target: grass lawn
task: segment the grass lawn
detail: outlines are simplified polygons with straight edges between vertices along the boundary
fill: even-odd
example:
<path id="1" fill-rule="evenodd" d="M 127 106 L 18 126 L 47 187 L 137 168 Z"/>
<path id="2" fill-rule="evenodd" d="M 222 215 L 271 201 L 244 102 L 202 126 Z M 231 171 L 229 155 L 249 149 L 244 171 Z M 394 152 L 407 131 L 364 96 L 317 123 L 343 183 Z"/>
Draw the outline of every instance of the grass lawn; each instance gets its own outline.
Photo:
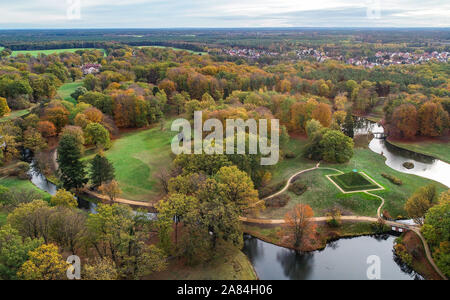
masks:
<path id="1" fill-rule="evenodd" d="M 437 142 L 429 141 L 423 141 L 415 143 L 405 142 L 393 141 L 389 140 L 389 144 L 390 143 L 398 147 L 402 148 L 434 157 L 446 162 L 450 164 L 450 142 L 443 142 L 435 141 Z"/>
<path id="2" fill-rule="evenodd" d="M 20 54 L 26 55 L 29 54 L 32 56 L 36 56 L 39 54 L 46 54 L 44 55 L 57 54 L 67 52 L 73 53 L 79 50 L 97 50 L 102 51 L 106 54 L 104 49 L 96 48 L 72 48 L 70 49 L 61 49 L 41 50 L 25 50 L 13 51 L 11 55 L 12 56 L 14 57 Z"/>
<path id="3" fill-rule="evenodd" d="M 303 158 L 303 153 L 307 142 L 306 138 L 295 138 L 291 138 L 286 148 L 297 156 L 290 159 L 285 158 L 281 160 L 275 165 L 273 170 L 272 175 L 271 185 L 286 181 L 289 177 L 300 170 L 310 168 L 315 166 L 316 162 Z"/>
<path id="4" fill-rule="evenodd" d="M 51 197 L 51 195 L 41 190 L 31 183 L 31 181 L 27 180 L 21 180 L 15 177 L 9 177 L 5 178 L 1 178 L 0 181 L 0 185 L 4 186 L 12 190 L 33 190 L 40 194 L 43 200 L 49 201 Z"/>
<path id="5" fill-rule="evenodd" d="M 325 216 L 329 208 L 338 207 L 346 214 L 369 216 L 375 217 L 380 201 L 378 198 L 363 193 L 343 194 L 325 176 L 337 173 L 336 171 L 323 169 L 319 169 L 300 175 L 298 180 L 306 184 L 308 188 L 306 192 L 300 196 L 298 196 L 288 191 L 291 200 L 284 208 L 267 208 L 260 216 L 264 218 L 271 218 L 280 219 L 297 204 L 301 203 L 310 205 L 313 209 L 316 216 Z M 351 171 L 355 168 L 364 172 L 373 179 L 385 188 L 385 190 L 370 192 L 385 198 L 385 204 L 384 209 L 387 209 L 391 216 L 395 218 L 400 217 L 405 217 L 404 205 L 407 199 L 420 187 L 433 183 L 436 185 L 439 193 L 447 189 L 444 185 L 418 176 L 402 173 L 394 170 L 385 165 L 385 160 L 383 156 L 375 153 L 368 149 L 355 149 L 355 153 L 351 161 L 345 164 L 332 164 L 322 163 L 320 167 L 330 167 L 340 170 L 345 173 Z M 383 173 L 390 174 L 402 180 L 404 185 L 399 186 L 395 185 L 380 175 Z M 303 166 L 296 170 L 306 169 L 308 166 Z"/>
<path id="6" fill-rule="evenodd" d="M 334 175 L 329 177 L 343 189 L 343 190 L 347 192 L 361 190 L 367 190 L 376 189 L 380 187 L 370 181 L 361 174 L 352 171 L 352 172 L 347 173 L 340 175 Z"/>
<path id="7" fill-rule="evenodd" d="M 161 131 L 158 125 L 155 128 L 123 134 L 120 138 L 114 141 L 112 148 L 105 152 L 106 157 L 113 163 L 116 171 L 116 178 L 119 182 L 122 193 L 120 197 L 132 200 L 141 201 L 151 201 L 156 199 L 160 192 L 155 176 L 159 170 L 169 166 L 172 160 L 171 141 L 176 133 L 170 130 L 171 121 L 167 121 L 166 131 Z M 92 159 L 94 155 L 89 155 L 85 159 Z"/>
<path id="8" fill-rule="evenodd" d="M 77 81 L 63 84 L 58 90 L 57 92 L 60 97 L 65 100 L 73 103 L 76 104 L 77 102 L 75 99 L 70 96 L 76 89 L 77 88 L 83 85 L 83 83 L 80 79 L 80 81 Z"/>
<path id="9" fill-rule="evenodd" d="M 0 118 L 0 122 L 3 122 L 15 119 L 23 116 L 29 114 L 31 110 L 34 107 L 31 107 L 26 109 L 20 110 L 12 111 L 7 115 L 4 116 Z"/>

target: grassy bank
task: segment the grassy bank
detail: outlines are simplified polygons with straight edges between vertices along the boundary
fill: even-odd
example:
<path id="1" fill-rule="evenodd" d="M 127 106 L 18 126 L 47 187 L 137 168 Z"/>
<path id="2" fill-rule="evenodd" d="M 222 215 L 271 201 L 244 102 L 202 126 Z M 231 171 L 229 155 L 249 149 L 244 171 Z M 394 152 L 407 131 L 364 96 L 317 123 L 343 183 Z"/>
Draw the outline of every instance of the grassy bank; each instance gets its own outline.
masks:
<path id="1" fill-rule="evenodd" d="M 40 54 L 48 55 L 53 54 L 58 54 L 66 52 L 73 53 L 79 50 L 97 50 L 101 51 L 105 53 L 104 49 L 96 48 L 73 48 L 69 49 L 60 49 L 40 50 L 25 50 L 13 51 L 11 55 L 12 56 L 14 57 L 19 55 L 20 54 L 26 55 L 28 54 L 35 57 L 39 55 Z"/>
<path id="2" fill-rule="evenodd" d="M 21 117 L 30 113 L 33 107 L 32 107 L 25 109 L 21 110 L 11 111 L 9 114 L 4 116 L 0 118 L 0 123 L 3 122 L 15 119 Z"/>
<path id="3" fill-rule="evenodd" d="M 416 143 L 396 141 L 388 140 L 388 142 L 398 147 L 419 153 L 434 157 L 443 161 L 450 163 L 450 143 L 447 141 L 421 141 Z"/>
<path id="4" fill-rule="evenodd" d="M 38 188 L 28 180 L 21 180 L 16 177 L 8 177 L 6 178 L 1 178 L 0 181 L 0 185 L 4 186 L 10 189 L 15 191 L 26 190 L 32 190 L 39 194 L 42 198 L 42 200 L 50 201 L 51 195 L 43 191 Z"/>
<path id="5" fill-rule="evenodd" d="M 341 238 L 348 237 L 354 237 L 358 236 L 371 235 L 376 233 L 371 223 L 357 222 L 345 222 L 335 229 L 325 224 L 318 224 L 316 230 L 317 232 L 313 239 L 308 244 L 308 246 L 303 246 L 295 250 L 308 251 L 312 251 L 324 249 L 328 242 Z M 271 227 L 266 227 L 243 225 L 244 232 L 262 240 L 286 248 L 295 249 L 292 244 L 285 239 L 283 235 L 281 226 Z M 387 227 L 383 230 L 387 232 L 391 229 Z"/>
<path id="6" fill-rule="evenodd" d="M 222 255 L 210 261 L 193 266 L 187 266 L 183 260 L 175 259 L 171 260 L 168 267 L 165 271 L 154 274 L 148 279 L 163 280 L 256 280 L 257 276 L 250 262 L 245 254 L 235 247 L 228 247 L 225 249 L 221 249 L 217 252 Z"/>
<path id="7" fill-rule="evenodd" d="M 73 97 L 72 99 L 71 95 L 78 87 L 83 86 L 83 82 L 81 81 L 76 81 L 74 82 L 66 83 L 61 86 L 58 90 L 57 93 L 62 99 L 73 103 L 76 104 L 77 102 Z"/>

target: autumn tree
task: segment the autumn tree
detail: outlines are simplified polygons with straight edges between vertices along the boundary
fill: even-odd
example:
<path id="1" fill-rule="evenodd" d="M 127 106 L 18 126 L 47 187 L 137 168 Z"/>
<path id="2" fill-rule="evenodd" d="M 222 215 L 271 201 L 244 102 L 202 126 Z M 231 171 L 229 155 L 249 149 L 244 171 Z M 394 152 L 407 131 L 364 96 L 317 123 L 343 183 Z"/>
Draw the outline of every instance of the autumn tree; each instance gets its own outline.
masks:
<path id="1" fill-rule="evenodd" d="M 0 117 L 2 117 L 7 114 L 11 111 L 9 107 L 6 99 L 2 97 L 0 97 Z"/>
<path id="2" fill-rule="evenodd" d="M 111 180 L 111 181 L 103 183 L 103 184 L 98 187 L 100 188 L 98 188 L 101 193 L 109 198 L 111 202 L 114 202 L 117 197 L 121 194 L 121 189 L 120 191 L 119 183 L 115 180 Z"/>
<path id="3" fill-rule="evenodd" d="M 29 258 L 21 267 L 18 272 L 18 277 L 27 280 L 61 280 L 65 278 L 67 269 L 68 269 L 69 265 L 62 257 L 57 246 L 53 244 L 45 244 L 29 252 Z"/>
<path id="4" fill-rule="evenodd" d="M 315 231 L 315 224 L 310 220 L 314 215 L 312 208 L 308 205 L 304 204 L 297 204 L 293 209 L 293 210 L 287 213 L 284 218 L 285 222 L 284 232 L 289 236 L 292 241 L 294 246 L 298 247 L 305 243 L 311 236 Z"/>
<path id="5" fill-rule="evenodd" d="M 90 214 L 87 221 L 87 240 L 92 247 L 97 251 L 98 255 L 102 258 L 108 257 L 115 263 L 122 279 L 136 279 L 154 272 L 163 270 L 166 266 L 166 257 L 162 250 L 152 245 L 147 245 L 146 243 L 150 228 L 150 222 L 143 211 L 134 212 L 129 206 L 118 204 L 108 205 L 100 204 L 97 209 L 97 214 Z"/>
<path id="6" fill-rule="evenodd" d="M 396 108 L 392 116 L 392 128 L 393 134 L 403 138 L 409 139 L 413 138 L 416 134 L 418 129 L 417 116 L 417 111 L 414 105 L 410 104 L 403 104 Z"/>
<path id="7" fill-rule="evenodd" d="M 222 167 L 215 176 L 220 190 L 220 194 L 222 198 L 222 201 L 234 203 L 242 213 L 251 210 L 257 210 L 260 208 L 256 205 L 259 200 L 258 193 L 255 189 L 252 181 L 248 174 L 240 170 L 235 166 L 228 167 Z"/>
<path id="8" fill-rule="evenodd" d="M 40 132 L 34 128 L 30 127 L 24 132 L 23 141 L 23 145 L 24 147 L 29 149 L 35 153 L 46 148 L 47 144 L 43 138 Z"/>
<path id="9" fill-rule="evenodd" d="M 405 205 L 405 209 L 411 219 L 412 218 L 418 224 L 423 225 L 424 217 L 427 212 L 434 204 L 436 200 L 437 196 L 436 187 L 432 184 L 421 188 L 414 193 L 407 201 Z"/>
<path id="10" fill-rule="evenodd" d="M 82 280 L 119 280 L 119 272 L 115 263 L 108 257 L 102 258 L 95 258 L 93 262 L 89 262 L 84 264 L 81 276 Z"/>
<path id="11" fill-rule="evenodd" d="M 37 125 L 38 132 L 39 131 L 42 135 L 42 136 L 46 138 L 55 136 L 57 134 L 56 129 L 56 128 L 52 122 L 46 121 L 40 121 Z"/>
<path id="12" fill-rule="evenodd" d="M 421 135 L 428 136 L 432 137 L 441 136 L 448 127 L 449 125 L 449 116 L 447 112 L 443 109 L 441 104 L 435 103 L 429 101 L 422 105 L 418 111 L 417 116 L 418 121 L 419 125 L 419 131 Z"/>
<path id="13" fill-rule="evenodd" d="M 324 127 L 328 127 L 331 125 L 332 119 L 332 114 L 330 105 L 323 103 L 319 103 L 312 113 L 312 118 L 318 120 Z"/>
<path id="14" fill-rule="evenodd" d="M 157 206 L 159 214 L 158 215 L 158 222 L 161 226 L 158 226 L 166 232 L 171 232 L 172 224 L 175 220 L 175 244 L 178 245 L 178 224 L 182 221 L 184 216 L 198 204 L 198 200 L 194 197 L 181 194 L 170 194 L 168 197 L 160 201 Z"/>
<path id="15" fill-rule="evenodd" d="M 57 132 L 60 132 L 62 128 L 68 124 L 69 120 L 69 113 L 65 107 L 61 106 L 57 106 L 55 107 L 47 108 L 44 113 L 44 120 L 48 121 L 52 123 L 53 123 L 56 128 Z"/>
<path id="16" fill-rule="evenodd" d="M 78 203 L 74 195 L 64 189 L 59 189 L 54 196 L 51 197 L 50 203 L 55 206 L 62 206 L 74 208 L 78 207 Z"/>

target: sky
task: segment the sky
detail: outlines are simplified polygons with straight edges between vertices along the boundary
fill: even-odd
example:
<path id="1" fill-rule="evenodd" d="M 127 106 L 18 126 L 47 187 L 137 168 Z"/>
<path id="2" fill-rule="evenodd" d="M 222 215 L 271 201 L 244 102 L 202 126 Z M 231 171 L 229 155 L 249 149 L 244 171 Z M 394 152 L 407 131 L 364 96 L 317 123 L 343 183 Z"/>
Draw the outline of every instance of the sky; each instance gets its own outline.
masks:
<path id="1" fill-rule="evenodd" d="M 0 0 L 0 29 L 29 28 L 187 28 L 233 28 L 256 27 L 450 27 L 450 0 L 444 0 L 289 0 L 98 0 Z"/>

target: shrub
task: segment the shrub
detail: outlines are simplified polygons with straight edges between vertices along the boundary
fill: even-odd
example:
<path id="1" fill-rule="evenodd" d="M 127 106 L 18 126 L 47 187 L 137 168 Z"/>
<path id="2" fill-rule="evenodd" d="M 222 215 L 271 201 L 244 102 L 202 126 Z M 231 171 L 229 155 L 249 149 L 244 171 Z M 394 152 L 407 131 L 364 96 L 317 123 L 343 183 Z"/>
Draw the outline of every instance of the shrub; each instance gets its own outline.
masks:
<path id="1" fill-rule="evenodd" d="M 395 252 L 395 253 L 406 265 L 411 266 L 412 264 L 412 257 L 408 252 L 406 248 L 403 244 L 399 243 L 398 243 L 394 246 Z"/>
<path id="2" fill-rule="evenodd" d="M 269 199 L 265 201 L 266 208 L 267 207 L 275 207 L 277 208 L 286 206 L 287 204 L 290 200 L 291 199 L 289 195 L 283 194 L 276 196 Z"/>
<path id="3" fill-rule="evenodd" d="M 259 192 L 259 196 L 260 198 L 264 198 L 269 196 L 280 190 L 284 187 L 286 183 L 284 182 L 280 182 L 276 184 L 271 186 L 267 186 L 262 188 L 257 192 Z"/>
<path id="4" fill-rule="evenodd" d="M 290 191 L 298 196 L 303 194 L 307 189 L 307 185 L 303 183 L 297 181 L 290 185 L 289 190 Z"/>
<path id="5" fill-rule="evenodd" d="M 411 162 L 405 162 L 404 164 L 403 162 L 403 167 L 405 167 L 407 169 L 412 169 L 414 168 L 414 164 Z"/>
<path id="6" fill-rule="evenodd" d="M 387 174 L 384 173 L 380 175 L 384 176 L 383 177 L 387 179 L 391 182 L 396 185 L 401 185 L 404 183 L 401 180 L 394 176 Z"/>
<path id="7" fill-rule="evenodd" d="M 294 152 L 290 151 L 286 151 L 284 154 L 284 158 L 288 159 L 292 159 L 296 157 L 296 154 Z"/>

